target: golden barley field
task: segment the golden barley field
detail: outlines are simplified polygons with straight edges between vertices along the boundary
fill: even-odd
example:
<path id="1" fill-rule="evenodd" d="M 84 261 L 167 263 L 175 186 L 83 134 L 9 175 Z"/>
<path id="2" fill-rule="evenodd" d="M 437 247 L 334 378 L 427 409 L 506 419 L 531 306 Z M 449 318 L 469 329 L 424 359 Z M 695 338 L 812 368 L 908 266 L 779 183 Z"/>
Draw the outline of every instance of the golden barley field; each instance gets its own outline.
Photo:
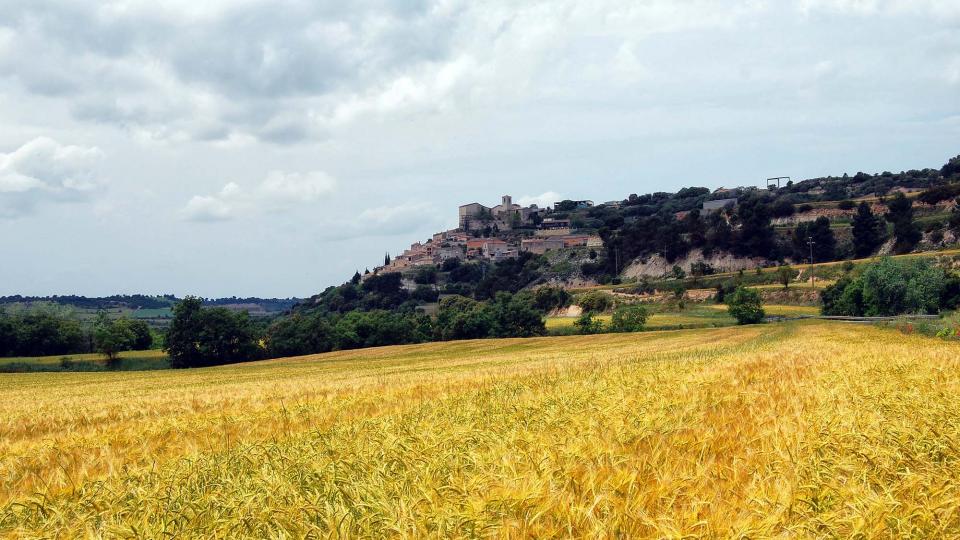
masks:
<path id="1" fill-rule="evenodd" d="M 14 537 L 413 538 L 436 537 L 960 537 L 960 349 L 957 344 L 879 328 L 815 321 L 782 324 L 631 334 L 478 341 L 381 348 L 191 371 L 21 374 L 0 375 L 0 534 Z"/>

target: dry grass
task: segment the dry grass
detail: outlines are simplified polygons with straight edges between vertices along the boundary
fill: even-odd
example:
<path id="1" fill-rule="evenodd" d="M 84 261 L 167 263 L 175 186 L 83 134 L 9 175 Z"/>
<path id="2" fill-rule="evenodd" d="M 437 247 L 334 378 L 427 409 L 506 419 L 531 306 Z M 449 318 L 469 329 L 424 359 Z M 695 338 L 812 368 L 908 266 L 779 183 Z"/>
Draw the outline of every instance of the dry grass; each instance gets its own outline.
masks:
<path id="1" fill-rule="evenodd" d="M 935 537 L 960 535 L 960 357 L 957 344 L 879 329 L 819 322 L 638 334 L 468 342 L 387 348 L 183 372 L 0 375 L 0 530 L 12 536 L 365 537 L 447 537 L 840 536 Z"/>

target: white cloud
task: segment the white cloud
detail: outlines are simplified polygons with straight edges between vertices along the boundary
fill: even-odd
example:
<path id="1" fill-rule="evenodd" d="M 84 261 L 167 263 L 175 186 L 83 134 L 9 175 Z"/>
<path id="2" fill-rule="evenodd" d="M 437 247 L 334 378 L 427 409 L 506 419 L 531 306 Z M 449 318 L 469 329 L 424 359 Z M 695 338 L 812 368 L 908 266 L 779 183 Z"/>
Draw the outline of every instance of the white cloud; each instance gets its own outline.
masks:
<path id="1" fill-rule="evenodd" d="M 98 148 L 62 144 L 48 137 L 37 137 L 8 154 L 0 154 L 0 217 L 14 217 L 30 213 L 42 202 L 75 202 L 86 201 L 102 189 L 102 182 L 98 175 L 99 166 L 103 158 L 103 152 Z"/>
<path id="2" fill-rule="evenodd" d="M 429 234 L 441 229 L 445 221 L 433 204 L 421 202 L 406 202 L 396 205 L 386 205 L 368 208 L 348 219 L 332 219 L 325 223 L 317 235 L 323 239 L 336 241 L 349 240 L 363 237 L 408 235 L 415 232 Z"/>
<path id="3" fill-rule="evenodd" d="M 534 204 L 541 208 L 552 207 L 554 203 L 563 200 L 563 196 L 556 192 L 548 191 L 536 196 L 525 195 L 520 197 L 516 200 L 516 203 L 522 206 L 527 206 Z"/>
<path id="4" fill-rule="evenodd" d="M 183 216 L 187 219 L 193 221 L 208 222 L 229 220 L 233 218 L 233 207 L 227 202 L 215 196 L 194 196 L 188 202 L 182 211 Z"/>
<path id="5" fill-rule="evenodd" d="M 325 172 L 317 171 L 303 173 L 276 171 L 272 171 L 253 189 L 247 189 L 234 182 L 229 182 L 215 195 L 197 195 L 191 198 L 181 211 L 181 216 L 190 221 L 208 222 L 223 221 L 253 215 L 260 212 L 279 211 L 298 205 L 317 202 L 324 196 L 334 192 L 337 186 L 336 180 Z"/>
<path id="6" fill-rule="evenodd" d="M 281 203 L 313 202 L 334 191 L 336 187 L 336 180 L 324 172 L 318 171 L 307 173 L 285 173 L 281 171 L 271 171 L 259 187 L 261 194 L 266 198 Z"/>

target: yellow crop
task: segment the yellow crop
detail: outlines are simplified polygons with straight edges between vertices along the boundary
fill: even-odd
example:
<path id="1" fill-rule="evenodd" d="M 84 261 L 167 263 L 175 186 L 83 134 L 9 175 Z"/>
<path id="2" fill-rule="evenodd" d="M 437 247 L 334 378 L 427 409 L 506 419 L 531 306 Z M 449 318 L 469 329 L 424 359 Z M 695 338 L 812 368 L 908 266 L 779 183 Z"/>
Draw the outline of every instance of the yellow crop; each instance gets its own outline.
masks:
<path id="1" fill-rule="evenodd" d="M 190 371 L 0 375 L 0 533 L 22 537 L 433 537 L 933 537 L 960 536 L 960 353 L 956 344 L 878 328 L 806 320 L 785 324 L 665 332 L 479 341 L 383 348 Z"/>

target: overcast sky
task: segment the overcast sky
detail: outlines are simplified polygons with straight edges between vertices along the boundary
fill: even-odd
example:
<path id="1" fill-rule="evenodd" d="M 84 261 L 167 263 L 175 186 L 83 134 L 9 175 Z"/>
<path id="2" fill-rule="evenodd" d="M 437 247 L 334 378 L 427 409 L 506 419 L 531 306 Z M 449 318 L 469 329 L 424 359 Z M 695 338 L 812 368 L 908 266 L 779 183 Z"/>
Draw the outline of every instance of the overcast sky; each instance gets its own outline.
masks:
<path id="1" fill-rule="evenodd" d="M 686 186 L 757 185 L 770 175 L 803 178 L 834 173 L 938 167 L 960 151 L 960 3 L 956 0 L 648 1 L 514 2 L 485 1 L 67 0 L 3 0 L 0 10 L 0 294 L 60 294 L 167 293 L 209 296 L 309 296 L 381 261 L 383 255 L 456 224 L 458 204 L 476 201 L 492 205 L 505 193 L 525 202 L 572 198 L 607 200 Z"/>

